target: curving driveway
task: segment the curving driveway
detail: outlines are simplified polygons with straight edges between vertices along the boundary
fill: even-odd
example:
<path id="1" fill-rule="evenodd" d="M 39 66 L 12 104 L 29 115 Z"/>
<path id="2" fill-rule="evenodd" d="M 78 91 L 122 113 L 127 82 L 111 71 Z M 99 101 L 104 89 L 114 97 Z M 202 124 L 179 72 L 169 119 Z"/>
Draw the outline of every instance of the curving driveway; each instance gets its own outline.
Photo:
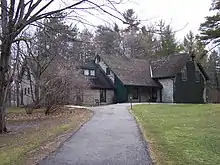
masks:
<path id="1" fill-rule="evenodd" d="M 39 163 L 41 165 L 152 165 L 151 160 L 147 150 L 147 147 L 141 136 L 135 120 L 131 115 L 128 110 L 128 104 L 117 104 L 113 105 L 104 106 L 96 107 L 91 109 L 95 111 L 95 114 L 90 121 L 85 124 L 82 128 L 67 141 L 65 142 L 63 146 L 44 160 Z"/>

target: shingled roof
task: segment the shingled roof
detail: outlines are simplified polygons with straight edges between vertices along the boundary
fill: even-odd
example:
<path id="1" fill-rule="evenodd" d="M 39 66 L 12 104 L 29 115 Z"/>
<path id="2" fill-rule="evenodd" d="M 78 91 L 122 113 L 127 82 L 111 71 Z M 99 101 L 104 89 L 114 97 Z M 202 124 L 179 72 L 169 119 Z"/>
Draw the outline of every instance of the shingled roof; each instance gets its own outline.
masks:
<path id="1" fill-rule="evenodd" d="M 190 56 L 186 54 L 176 54 L 178 55 L 173 55 L 162 57 L 158 57 L 149 59 L 150 61 L 151 68 L 152 72 L 152 78 L 160 78 L 173 77 L 177 74 L 176 73 L 180 72 L 183 67 L 186 63 L 186 62 L 190 60 Z"/>
<path id="2" fill-rule="evenodd" d="M 111 81 L 107 78 L 106 77 L 105 75 L 104 77 L 104 73 L 99 74 L 101 75 L 97 74 L 99 75 L 93 77 L 92 76 L 88 76 L 87 79 L 89 83 L 90 88 L 95 89 L 114 89 L 115 87 L 113 83 L 111 83 Z M 96 70 L 97 66 L 94 62 L 95 61 L 91 60 L 86 62 L 80 67 L 83 69 L 92 69 Z"/>
<path id="3" fill-rule="evenodd" d="M 127 57 L 118 55 L 112 55 L 106 56 L 108 55 L 104 55 L 100 56 L 104 61 L 117 76 L 122 82 L 122 83 L 126 85 L 145 86 L 157 87 L 161 87 L 161 85 L 156 81 L 151 78 L 150 73 L 150 64 L 149 60 L 129 59 Z"/>

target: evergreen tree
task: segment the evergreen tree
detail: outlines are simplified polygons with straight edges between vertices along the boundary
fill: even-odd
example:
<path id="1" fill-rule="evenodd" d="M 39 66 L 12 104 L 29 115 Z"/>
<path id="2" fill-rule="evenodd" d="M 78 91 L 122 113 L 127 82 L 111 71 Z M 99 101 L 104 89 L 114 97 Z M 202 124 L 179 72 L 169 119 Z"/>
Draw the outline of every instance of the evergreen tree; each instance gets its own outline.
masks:
<path id="1" fill-rule="evenodd" d="M 99 53 L 103 53 L 111 55 L 117 53 L 115 52 L 119 53 L 120 51 L 120 34 L 119 30 L 118 25 L 115 24 L 113 28 L 107 26 L 99 25 L 98 28 L 95 33 L 95 37 L 94 39 L 96 47 L 96 51 Z"/>
<path id="2" fill-rule="evenodd" d="M 205 46 L 203 42 L 201 42 L 200 38 L 198 36 L 194 35 L 192 31 L 191 31 L 184 37 L 183 48 L 183 49 L 185 52 L 194 56 L 196 61 L 204 64 L 206 62 L 207 58 L 206 59 L 207 51 L 205 50 Z"/>
<path id="3" fill-rule="evenodd" d="M 159 35 L 159 44 L 160 44 L 158 52 L 156 53 L 157 55 L 166 56 L 171 55 L 177 53 L 179 53 L 181 49 L 180 45 L 177 41 L 175 37 L 175 33 L 171 27 L 170 25 L 166 25 L 164 21 L 162 19 L 157 26 L 158 27 Z"/>
<path id="4" fill-rule="evenodd" d="M 207 45 L 208 44 L 211 42 L 215 44 L 219 44 L 220 42 L 220 13 L 219 15 L 220 9 L 220 0 L 213 0 L 211 9 L 209 10 L 214 11 L 215 11 L 216 14 L 212 16 L 207 16 L 205 22 L 201 24 L 200 28 L 201 32 L 201 39 L 205 41 L 206 41 Z"/>

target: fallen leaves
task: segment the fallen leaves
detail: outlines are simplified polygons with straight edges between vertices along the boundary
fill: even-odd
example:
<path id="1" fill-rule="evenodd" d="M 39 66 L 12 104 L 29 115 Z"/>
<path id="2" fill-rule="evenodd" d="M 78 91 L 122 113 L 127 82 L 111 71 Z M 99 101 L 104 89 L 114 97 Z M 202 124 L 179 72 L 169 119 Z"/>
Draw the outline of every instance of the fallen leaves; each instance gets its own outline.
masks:
<path id="1" fill-rule="evenodd" d="M 68 132 L 72 133 L 72 131 L 76 129 L 83 123 L 89 119 L 92 115 L 91 111 L 84 108 L 66 107 L 61 107 L 56 111 L 54 111 L 52 115 L 45 116 L 44 111 L 38 110 L 32 114 L 28 115 L 23 111 L 18 112 L 14 113 L 8 113 L 7 116 L 8 128 L 11 132 L 8 134 L 0 135 L 0 164 L 12 164 L 15 162 L 22 162 L 29 157 L 28 164 L 32 164 L 31 161 L 35 161 L 44 156 L 55 149 L 59 144 L 67 138 Z M 40 157 L 33 153 L 40 153 Z M 30 156 L 36 157 L 31 159 Z"/>

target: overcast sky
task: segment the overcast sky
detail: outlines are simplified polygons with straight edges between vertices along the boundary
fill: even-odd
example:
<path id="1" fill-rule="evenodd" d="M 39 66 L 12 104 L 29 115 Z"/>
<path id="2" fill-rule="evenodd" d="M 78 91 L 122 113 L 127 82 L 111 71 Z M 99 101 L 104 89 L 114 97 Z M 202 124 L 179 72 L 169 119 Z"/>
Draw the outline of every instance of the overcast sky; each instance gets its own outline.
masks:
<path id="1" fill-rule="evenodd" d="M 167 23 L 171 23 L 174 29 L 177 30 L 184 28 L 185 29 L 181 31 L 177 34 L 179 38 L 183 38 L 181 37 L 187 33 L 187 32 L 191 30 L 195 32 L 198 32 L 198 30 L 200 23 L 204 22 L 204 18 L 208 15 L 210 14 L 209 9 L 211 5 L 212 0 L 135 0 L 136 4 L 131 2 L 123 6 L 126 8 L 134 8 L 140 18 L 143 19 L 154 18 L 150 20 L 153 22 L 162 19 L 166 20 Z M 143 22 L 146 23 L 148 22 Z M 187 25 L 186 27 L 184 26 Z"/>
<path id="2" fill-rule="evenodd" d="M 198 33 L 198 29 L 201 23 L 204 22 L 206 16 L 210 14 L 209 9 L 211 5 L 212 0 L 131 0 L 125 4 L 116 6 L 117 8 L 120 12 L 124 12 L 126 9 L 133 8 L 137 14 L 140 19 L 142 20 L 151 19 L 147 21 L 144 21 L 141 23 L 146 25 L 150 23 L 150 22 L 154 22 L 153 23 L 162 19 L 166 21 L 167 23 L 172 25 L 172 26 L 175 31 L 179 30 L 181 30 L 177 33 L 177 39 L 182 40 L 184 36 L 185 35 L 191 30 L 196 33 Z M 88 16 L 87 20 L 89 20 L 93 25 L 103 24 L 103 21 L 101 19 L 91 18 L 91 16 Z M 99 17 L 105 20 L 107 20 L 107 16 L 101 15 L 99 15 Z M 116 20 L 111 18 L 113 22 Z M 119 24 L 121 23 L 119 22 L 115 21 Z"/>

